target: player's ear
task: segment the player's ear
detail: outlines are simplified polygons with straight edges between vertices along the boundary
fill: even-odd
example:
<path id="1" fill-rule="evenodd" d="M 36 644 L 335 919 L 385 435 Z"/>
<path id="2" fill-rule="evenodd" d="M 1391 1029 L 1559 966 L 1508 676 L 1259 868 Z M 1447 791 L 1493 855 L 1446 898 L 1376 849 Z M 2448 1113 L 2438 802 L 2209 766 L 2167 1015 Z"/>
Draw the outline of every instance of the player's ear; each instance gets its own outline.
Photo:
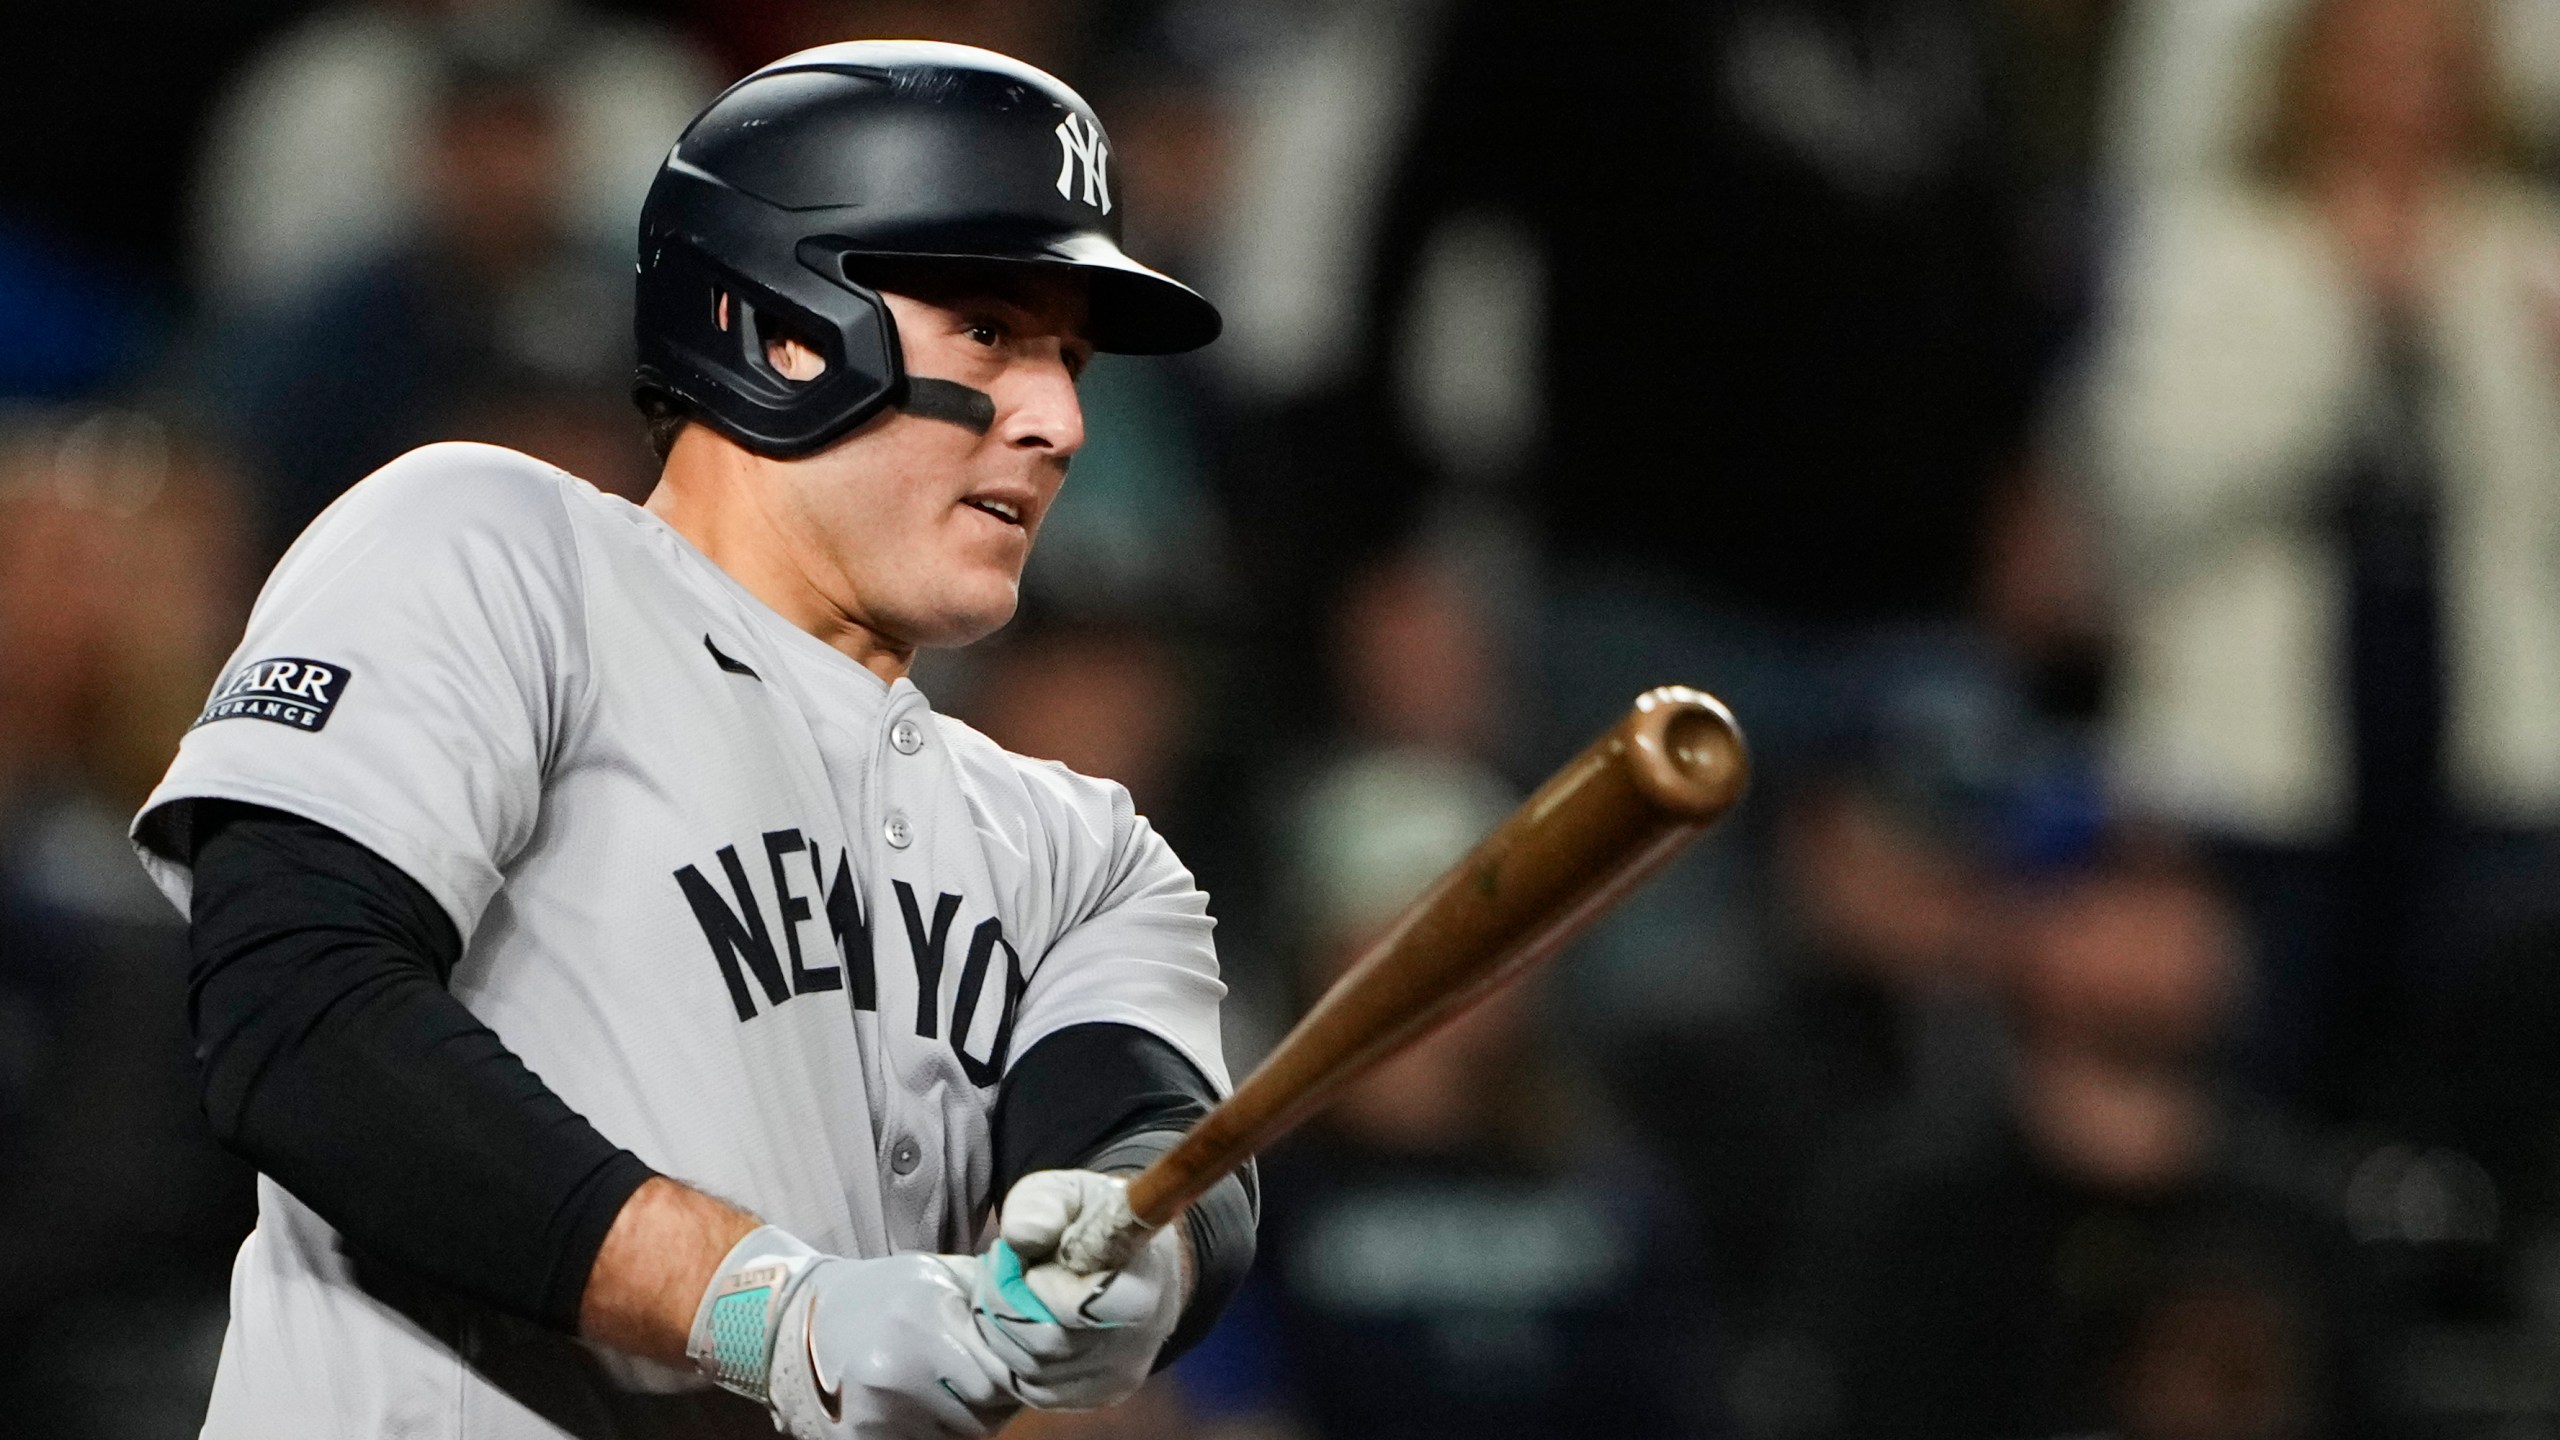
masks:
<path id="1" fill-rule="evenodd" d="M 820 377 L 828 368 L 826 359 L 815 347 L 792 335 L 769 317 L 759 314 L 755 318 L 765 362 L 779 377 L 797 383 L 807 383 Z M 743 306 L 735 306 L 729 292 L 721 290 L 716 297 L 715 317 L 718 327 L 725 332 L 747 319 Z"/>
<path id="2" fill-rule="evenodd" d="M 764 349 L 767 363 L 786 379 L 803 383 L 814 380 L 825 372 L 827 364 L 823 357 L 797 340 L 785 337 L 767 339 Z"/>

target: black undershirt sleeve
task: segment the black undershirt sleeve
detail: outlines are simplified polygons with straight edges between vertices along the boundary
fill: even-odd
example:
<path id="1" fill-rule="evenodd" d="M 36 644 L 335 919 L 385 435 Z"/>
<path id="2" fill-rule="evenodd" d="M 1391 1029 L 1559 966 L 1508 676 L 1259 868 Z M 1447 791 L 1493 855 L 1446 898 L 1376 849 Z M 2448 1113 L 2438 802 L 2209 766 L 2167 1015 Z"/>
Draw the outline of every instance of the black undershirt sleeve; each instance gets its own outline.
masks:
<path id="1" fill-rule="evenodd" d="M 993 1120 L 995 1169 L 992 1193 L 998 1202 L 1022 1176 L 1041 1170 L 1079 1168 L 1110 1172 L 1143 1169 L 1214 1105 L 1218 1096 L 1200 1071 L 1162 1038 L 1128 1025 L 1091 1023 L 1070 1027 L 1045 1038 L 1013 1064 L 1002 1083 Z M 1244 1279 L 1254 1255 L 1259 1198 L 1250 1164 L 1189 1206 L 1183 1217 L 1194 1258 L 1193 1291 L 1177 1327 L 1157 1359 L 1160 1369 L 1206 1334 Z"/>
<path id="2" fill-rule="evenodd" d="M 216 1136 L 336 1227 L 353 1249 L 565 1333 L 575 1333 L 585 1281 L 623 1202 L 654 1172 L 573 1111 L 444 988 L 462 943 L 445 910 L 408 875 L 341 833 L 283 811 L 204 800 L 195 813 L 189 1016 L 199 1058 L 203 1102 Z"/>

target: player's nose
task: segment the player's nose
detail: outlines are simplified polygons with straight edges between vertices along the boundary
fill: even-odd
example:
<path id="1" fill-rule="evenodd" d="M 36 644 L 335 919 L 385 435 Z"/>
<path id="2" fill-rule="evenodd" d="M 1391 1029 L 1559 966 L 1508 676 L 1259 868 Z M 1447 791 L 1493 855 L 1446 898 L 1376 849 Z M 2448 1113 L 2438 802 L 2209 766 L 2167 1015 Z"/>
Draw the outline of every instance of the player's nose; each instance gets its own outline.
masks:
<path id="1" fill-rule="evenodd" d="M 1047 452 L 1062 461 L 1073 456 L 1085 441 L 1084 421 L 1074 378 L 1061 356 L 1052 355 L 1017 367 L 1006 409 L 999 422 L 1000 437 L 1010 448 Z"/>

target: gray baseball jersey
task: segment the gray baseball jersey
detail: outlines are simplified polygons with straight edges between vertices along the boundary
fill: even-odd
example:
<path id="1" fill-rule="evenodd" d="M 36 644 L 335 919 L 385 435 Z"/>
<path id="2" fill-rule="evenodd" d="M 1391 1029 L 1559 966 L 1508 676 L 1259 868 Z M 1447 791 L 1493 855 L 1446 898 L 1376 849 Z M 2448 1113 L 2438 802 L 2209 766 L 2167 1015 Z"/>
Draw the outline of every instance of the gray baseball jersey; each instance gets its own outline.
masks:
<path id="1" fill-rule="evenodd" d="M 990 1111 L 1007 1062 L 1063 1026 L 1110 1020 L 1160 1035 L 1223 1089 L 1216 968 L 1204 895 L 1119 787 L 1013 755 L 782 619 L 655 517 L 523 455 L 485 446 L 444 443 L 412 453 L 351 489 L 287 553 L 259 598 L 242 645 L 135 829 L 147 867 L 183 910 L 190 876 L 165 839 L 170 805 L 211 796 L 270 806 L 337 828 L 406 871 L 446 908 L 466 943 L 450 988 L 573 1108 L 658 1170 L 750 1208 L 823 1249 L 852 1256 L 972 1248 L 991 1182 Z M 683 1391 L 692 1379 L 361 1274 L 329 1226 L 274 1183 L 261 1181 L 259 1225 L 242 1249 L 207 1435 L 521 1437 L 655 1430 L 636 1392 Z"/>

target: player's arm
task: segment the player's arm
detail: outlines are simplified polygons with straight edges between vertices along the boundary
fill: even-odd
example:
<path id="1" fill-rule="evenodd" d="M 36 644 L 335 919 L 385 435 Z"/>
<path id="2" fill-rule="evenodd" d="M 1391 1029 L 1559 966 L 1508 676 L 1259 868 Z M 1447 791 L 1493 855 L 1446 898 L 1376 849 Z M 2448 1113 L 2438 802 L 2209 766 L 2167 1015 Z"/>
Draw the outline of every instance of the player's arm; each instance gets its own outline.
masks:
<path id="1" fill-rule="evenodd" d="M 569 1107 L 445 988 L 463 944 L 447 911 L 404 871 L 336 830 L 282 812 L 211 800 L 195 805 L 189 1002 L 205 1109 L 216 1136 L 336 1227 L 356 1252 L 439 1282 L 497 1308 L 568 1333 L 577 1329 L 593 1263 L 619 1212 L 653 1172 Z"/>
<path id="2" fill-rule="evenodd" d="M 196 812 L 190 1010 L 201 1057 L 204 1106 L 218 1136 L 327 1219 L 353 1246 L 510 1313 L 680 1366 L 697 1304 L 722 1257 L 759 1222 L 750 1214 L 655 1174 L 569 1108 L 445 988 L 462 946 L 444 909 L 404 872 L 338 832 L 286 812 L 208 801 Z"/>
<path id="3" fill-rule="evenodd" d="M 411 876 L 340 832 L 288 813 L 229 802 L 199 802 L 193 817 L 190 1016 L 200 1052 L 204 1103 L 217 1135 L 340 1231 L 351 1248 L 511 1313 L 655 1360 L 698 1367 L 725 1386 L 767 1403 L 795 1437 L 876 1432 L 980 1435 L 1007 1404 L 998 1388 L 1005 1372 L 976 1338 L 966 1307 L 975 1259 L 921 1255 L 856 1261 L 823 1255 L 744 1211 L 654 1173 L 567 1106 L 445 988 L 462 946 L 445 911 Z"/>
<path id="4" fill-rule="evenodd" d="M 666 1363 L 682 1365 L 696 1312 L 724 1257 L 760 1223 L 755 1217 L 719 1199 L 655 1175 L 633 1191 L 617 1213 L 589 1269 L 577 1327 L 582 1337 Z"/>

